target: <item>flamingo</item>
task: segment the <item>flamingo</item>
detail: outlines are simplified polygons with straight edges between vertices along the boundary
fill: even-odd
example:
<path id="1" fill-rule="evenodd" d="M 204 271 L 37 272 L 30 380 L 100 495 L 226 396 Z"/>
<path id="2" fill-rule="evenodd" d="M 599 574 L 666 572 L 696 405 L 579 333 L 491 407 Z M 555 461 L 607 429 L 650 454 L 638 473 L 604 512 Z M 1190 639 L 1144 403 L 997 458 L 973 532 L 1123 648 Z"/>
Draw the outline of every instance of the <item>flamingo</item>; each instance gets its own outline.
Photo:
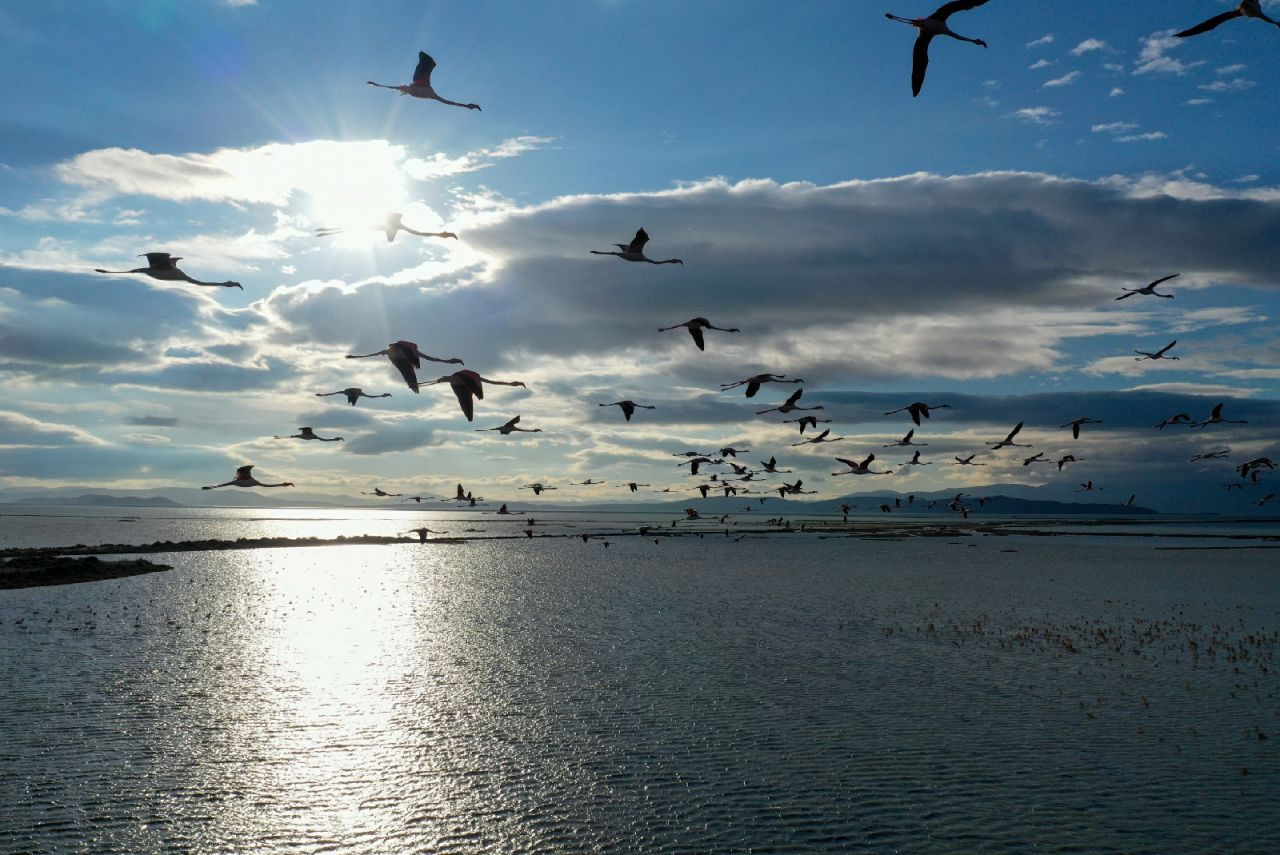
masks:
<path id="1" fill-rule="evenodd" d="M 1264 457 L 1259 457 L 1242 464 L 1237 468 L 1242 478 L 1247 477 L 1251 471 L 1266 468 L 1269 472 L 1276 468 L 1270 458 Z"/>
<path id="2" fill-rule="evenodd" d="M 904 461 L 902 465 L 932 465 L 932 462 L 920 461 L 920 451 L 915 451 L 911 459 L 907 461 Z"/>
<path id="3" fill-rule="evenodd" d="M 872 452 L 861 462 L 843 458 L 834 458 L 839 462 L 849 467 L 848 471 L 830 473 L 834 476 L 843 475 L 891 475 L 892 471 L 887 470 L 882 472 L 876 472 L 869 469 L 870 464 L 876 459 L 876 455 Z"/>
<path id="4" fill-rule="evenodd" d="M 1104 488 L 1096 487 L 1091 480 L 1089 480 L 1080 484 L 1080 489 L 1075 491 L 1077 492 L 1101 490 Z"/>
<path id="5" fill-rule="evenodd" d="M 733 333 L 741 332 L 738 328 L 720 328 L 713 325 L 704 317 L 695 317 L 685 322 L 664 328 L 659 328 L 659 333 L 682 327 L 687 328 L 696 345 L 700 351 L 705 351 L 705 344 L 703 330 L 708 329 Z"/>
<path id="6" fill-rule="evenodd" d="M 1060 473 L 1066 463 L 1080 462 L 1084 459 L 1077 458 L 1073 455 L 1068 454 L 1056 461 Z"/>
<path id="7" fill-rule="evenodd" d="M 1180 413 L 1165 419 L 1155 427 L 1161 430 L 1168 425 L 1185 424 L 1189 426 L 1195 426 L 1194 420 L 1187 413 Z"/>
<path id="8" fill-rule="evenodd" d="M 474 429 L 478 432 L 491 431 L 498 431 L 505 437 L 513 432 L 542 432 L 542 429 L 527 429 L 518 427 L 521 416 L 517 415 L 500 426 L 482 429 Z"/>
<path id="9" fill-rule="evenodd" d="M 776 489 L 781 498 L 787 495 L 800 495 L 816 493 L 818 491 L 804 491 L 802 488 L 803 483 L 802 479 L 798 479 L 794 484 L 784 484 Z"/>
<path id="10" fill-rule="evenodd" d="M 630 492 L 634 493 L 638 492 L 638 487 L 649 487 L 653 485 L 649 484 L 639 484 L 635 482 L 629 482 L 624 485 L 616 485 L 619 486 L 627 486 Z"/>
<path id="11" fill-rule="evenodd" d="M 1037 452 L 1036 454 L 1030 457 L 1023 459 L 1022 464 L 1025 467 L 1037 462 L 1050 463 L 1054 462 L 1045 458 L 1043 452 Z"/>
<path id="12" fill-rule="evenodd" d="M 884 413 L 884 415 L 892 415 L 901 412 L 908 411 L 915 425 L 920 426 L 922 417 L 926 419 L 930 418 L 930 411 L 935 409 L 952 408 L 948 404 L 939 404 L 931 405 L 921 402 L 915 402 L 898 409 Z"/>
<path id="13" fill-rule="evenodd" d="M 1032 447 L 1032 444 L 1019 444 L 1013 441 L 1013 439 L 1023 427 L 1024 422 L 1019 422 L 1009 433 L 1005 438 L 995 443 L 987 442 L 993 451 L 1006 447 Z"/>
<path id="14" fill-rule="evenodd" d="M 360 387 L 349 387 L 345 389 L 328 393 L 315 393 L 316 396 L 321 397 L 339 395 L 344 395 L 351 406 L 355 406 L 360 397 L 375 398 L 383 398 L 392 397 L 391 393 L 384 393 L 376 395 L 366 394 Z"/>
<path id="15" fill-rule="evenodd" d="M 436 100 L 447 105 L 456 106 L 479 111 L 481 109 L 478 104 L 457 102 L 444 99 L 436 93 L 431 84 L 431 75 L 436 66 L 434 59 L 425 52 L 420 51 L 418 55 L 419 60 L 414 72 L 412 83 L 407 85 L 392 85 L 380 84 L 373 81 L 366 81 L 369 85 L 377 87 L 397 90 L 403 95 L 408 95 L 419 98 Z"/>
<path id="16" fill-rule="evenodd" d="M 419 538 L 419 542 L 423 543 L 427 542 L 427 535 L 431 533 L 440 534 L 445 534 L 449 532 L 445 531 L 438 531 L 432 530 L 426 527 L 419 527 L 402 533 L 407 534 L 417 534 Z"/>
<path id="17" fill-rule="evenodd" d="M 639 404 L 629 400 L 622 401 L 605 404 L 598 404 L 598 406 L 619 406 L 624 416 L 625 420 L 629 422 L 632 416 L 637 408 L 656 409 L 656 406 Z"/>
<path id="18" fill-rule="evenodd" d="M 1196 462 L 1201 460 L 1220 459 L 1225 458 L 1232 450 L 1228 447 L 1223 449 L 1209 452 L 1199 453 L 1190 458 L 1190 462 Z"/>
<path id="19" fill-rule="evenodd" d="M 523 381 L 501 381 L 484 378 L 475 371 L 465 369 L 449 375 L 416 384 L 415 389 L 425 386 L 448 382 L 452 389 L 467 420 L 472 422 L 474 413 L 474 399 L 483 399 L 484 395 L 483 383 L 527 388 Z"/>
<path id="20" fill-rule="evenodd" d="M 287 438 L 296 438 L 304 440 L 316 440 L 324 442 L 344 441 L 343 437 L 339 437 L 325 438 L 317 436 L 313 431 L 312 427 L 299 427 L 300 434 L 289 436 L 275 436 L 276 439 Z"/>
<path id="21" fill-rule="evenodd" d="M 772 456 L 768 461 L 761 461 L 762 468 L 765 473 L 774 474 L 791 474 L 794 470 L 780 470 L 776 468 L 777 466 L 776 457 Z"/>
<path id="22" fill-rule="evenodd" d="M 1213 407 L 1209 418 L 1192 426 L 1199 428 L 1212 424 L 1228 423 L 1233 424 L 1247 424 L 1247 420 L 1231 420 L 1222 418 L 1220 413 L 1225 403 L 1219 403 Z"/>
<path id="23" fill-rule="evenodd" d="M 451 500 L 470 503 L 469 504 L 474 507 L 477 501 L 483 500 L 483 497 L 474 497 L 471 491 L 467 490 L 465 492 L 462 484 L 458 483 L 456 486 L 455 496 Z M 446 498 L 441 501 L 451 501 Z"/>
<path id="24" fill-rule="evenodd" d="M 901 440 L 882 446 L 883 448 L 894 447 L 919 446 L 927 446 L 929 443 L 915 443 L 911 441 L 914 434 L 914 429 L 911 429 Z"/>
<path id="25" fill-rule="evenodd" d="M 1071 427 L 1074 439 L 1078 439 L 1080 434 L 1080 429 L 1083 424 L 1102 424 L 1102 421 L 1086 417 L 1072 420 L 1072 421 L 1058 427 L 1063 428 Z"/>
<path id="26" fill-rule="evenodd" d="M 736 457 L 740 453 L 745 454 L 750 453 L 750 449 L 742 449 L 740 450 L 733 447 L 723 447 L 717 452 L 723 457 Z"/>
<path id="27" fill-rule="evenodd" d="M 1256 503 L 1260 507 L 1264 506 L 1271 500 L 1275 498 L 1276 493 L 1272 493 L 1265 496 Z"/>
<path id="28" fill-rule="evenodd" d="M 754 397 L 762 384 L 769 382 L 788 383 L 804 383 L 803 378 L 784 379 L 785 375 L 768 373 L 762 373 L 742 380 L 727 384 L 720 384 L 722 391 L 744 386 L 746 387 L 745 392 L 745 397 Z"/>
<path id="29" fill-rule="evenodd" d="M 802 407 L 795 405 L 804 392 L 803 388 L 797 388 L 784 403 L 775 408 L 771 408 L 755 413 L 758 415 L 776 411 L 783 413 L 789 413 L 793 411 L 818 410 L 825 409 L 820 405 L 809 407 Z"/>
<path id="30" fill-rule="evenodd" d="M 652 264 L 683 264 L 683 260 L 676 258 L 661 260 L 648 259 L 643 253 L 643 249 L 649 238 L 645 230 L 641 227 L 636 233 L 629 245 L 613 244 L 621 250 L 617 252 L 609 251 L 589 251 L 593 254 L 617 256 L 627 261 L 636 262 L 644 262 Z"/>
<path id="31" fill-rule="evenodd" d="M 1120 296 L 1115 298 L 1116 301 L 1124 300 L 1136 294 L 1150 295 L 1165 298 L 1171 299 L 1175 296 L 1171 294 L 1162 294 L 1155 291 L 1155 286 L 1176 277 L 1180 275 L 1179 272 L 1156 280 L 1141 288 L 1135 289 L 1121 288 L 1125 292 Z"/>
<path id="32" fill-rule="evenodd" d="M 398 212 L 392 212 L 387 215 L 384 223 L 370 227 L 374 229 L 384 231 L 388 243 L 394 242 L 397 232 L 402 231 L 419 236 L 457 239 L 457 234 L 448 231 L 438 232 L 426 232 L 413 229 L 403 225 L 402 220 L 403 215 Z M 326 237 L 341 233 L 345 230 L 340 228 L 315 228 L 315 237 Z"/>
<path id="33" fill-rule="evenodd" d="M 1162 359 L 1179 360 L 1178 356 L 1167 357 L 1163 355 L 1178 342 L 1174 340 L 1159 350 L 1153 353 L 1136 350 L 1134 352 L 1142 355 L 1135 358 L 1135 361 L 1154 360 Z"/>
<path id="34" fill-rule="evenodd" d="M 253 465 L 245 465 L 237 468 L 235 478 L 221 484 L 201 487 L 202 490 L 209 490 L 227 486 L 233 486 L 245 488 L 250 487 L 262 487 L 266 488 L 283 487 L 294 487 L 293 482 L 283 482 L 275 484 L 262 483 L 252 476 Z"/>
<path id="35" fill-rule="evenodd" d="M 783 423 L 798 423 L 800 434 L 804 434 L 806 427 L 815 427 L 819 423 L 831 423 L 832 419 L 820 419 L 815 416 L 804 416 L 793 420 L 783 420 Z"/>
<path id="36" fill-rule="evenodd" d="M 362 495 L 373 495 L 379 497 L 401 497 L 405 494 L 394 494 L 384 491 L 375 485 L 373 492 L 360 491 Z"/>
<path id="37" fill-rule="evenodd" d="M 541 484 L 540 482 L 528 485 L 523 485 L 520 489 L 531 489 L 535 495 L 541 495 L 542 492 L 548 490 L 554 490 L 558 488 Z"/>
<path id="38" fill-rule="evenodd" d="M 421 352 L 415 343 L 405 340 L 400 340 L 390 344 L 382 350 L 362 355 L 345 355 L 348 359 L 373 357 L 386 355 L 393 365 L 401 374 L 407 385 L 416 393 L 418 392 L 415 369 L 421 368 L 421 359 L 448 364 L 464 364 L 462 360 L 457 358 L 439 358 L 427 355 Z"/>
<path id="39" fill-rule="evenodd" d="M 976 453 L 964 458 L 957 456 L 954 457 L 955 463 L 951 465 L 961 465 L 984 466 L 988 464 L 982 463 L 974 463 L 973 460 L 976 455 Z"/>
<path id="40" fill-rule="evenodd" d="M 821 433 L 808 439 L 803 440 L 799 442 L 791 444 L 794 447 L 806 444 L 816 444 L 830 442 L 843 441 L 844 437 L 838 437 L 827 439 L 831 429 L 827 429 Z"/>
<path id="41" fill-rule="evenodd" d="M 982 40 L 961 36 L 950 30 L 946 23 L 947 18 L 952 14 L 959 11 L 968 11 L 985 4 L 986 0 L 954 0 L 945 3 L 927 17 L 919 18 L 905 18 L 886 13 L 887 18 L 916 27 L 919 31 L 913 50 L 912 87 L 913 97 L 918 96 L 923 84 L 929 59 L 928 48 L 933 37 L 943 35 L 962 41 L 972 43 L 986 48 L 987 44 Z"/>
<path id="42" fill-rule="evenodd" d="M 148 261 L 148 266 L 125 271 L 117 271 L 95 268 L 95 272 L 109 274 L 141 273 L 161 281 L 183 281 L 200 286 L 215 287 L 233 287 L 243 290 L 243 286 L 238 282 L 233 281 L 217 282 L 207 282 L 194 279 L 178 268 L 176 263 L 182 259 L 163 252 L 150 252 L 141 255 L 146 257 Z"/>
<path id="43" fill-rule="evenodd" d="M 1280 27 L 1280 23 L 1268 17 L 1262 10 L 1260 0 L 1241 0 L 1236 9 L 1216 15 L 1186 30 L 1174 34 L 1174 37 L 1183 38 L 1194 36 L 1214 29 L 1226 21 L 1238 17 L 1257 18 Z"/>

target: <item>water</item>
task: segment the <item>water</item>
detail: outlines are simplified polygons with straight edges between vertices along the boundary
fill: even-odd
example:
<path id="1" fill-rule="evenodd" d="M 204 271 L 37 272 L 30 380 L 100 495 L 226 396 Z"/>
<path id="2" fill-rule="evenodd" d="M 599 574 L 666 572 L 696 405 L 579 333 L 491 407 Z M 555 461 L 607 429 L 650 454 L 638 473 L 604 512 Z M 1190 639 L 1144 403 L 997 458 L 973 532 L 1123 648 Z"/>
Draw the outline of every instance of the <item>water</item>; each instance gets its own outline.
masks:
<path id="1" fill-rule="evenodd" d="M 161 554 L 174 571 L 81 585 L 0 591 L 0 852 L 282 851 L 581 852 L 1106 851 L 1129 852 L 1280 851 L 1273 804 L 1280 789 L 1279 564 L 1262 549 L 1166 550 L 1143 538 L 918 537 L 895 541 L 780 535 L 754 538 L 651 538 L 494 540 L 464 543 Z M 229 512 L 117 511 L 58 532 L 112 530 L 119 517 L 136 516 L 137 542 L 224 536 L 222 527 L 257 516 L 274 534 L 381 533 L 369 512 Z M 2 518 L 5 537 L 33 539 L 34 518 Z M 387 527 L 422 524 L 388 514 Z"/>

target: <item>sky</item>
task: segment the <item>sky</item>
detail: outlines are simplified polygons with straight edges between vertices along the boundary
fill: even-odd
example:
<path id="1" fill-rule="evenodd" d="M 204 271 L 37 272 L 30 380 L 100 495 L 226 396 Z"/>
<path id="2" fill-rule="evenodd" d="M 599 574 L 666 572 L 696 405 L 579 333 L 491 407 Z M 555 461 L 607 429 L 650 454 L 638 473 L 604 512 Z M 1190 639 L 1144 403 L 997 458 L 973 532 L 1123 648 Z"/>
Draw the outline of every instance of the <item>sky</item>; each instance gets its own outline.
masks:
<path id="1" fill-rule="evenodd" d="M 1235 465 L 1280 451 L 1280 123 L 1268 81 L 1280 78 L 1280 28 L 1241 18 L 1189 40 L 1170 35 L 1234 5 L 1220 0 L 1136 0 L 1123 4 L 995 0 L 948 21 L 989 48 L 937 38 L 921 96 L 909 91 L 914 30 L 883 15 L 927 15 L 933 3 L 575 0 L 553 2 L 312 2 L 305 8 L 275 0 L 71 0 L 0 7 L 0 196 L 0 491 L 76 487 L 156 490 L 221 483 L 248 462 L 263 481 L 291 480 L 306 495 L 352 495 L 374 489 L 445 496 L 461 481 L 479 496 L 531 499 L 526 483 L 560 485 L 554 501 L 643 501 L 697 495 L 678 453 L 736 447 L 752 465 L 773 455 L 821 499 L 864 490 L 921 492 L 1023 483 L 1070 502 L 1087 480 L 1105 491 L 1083 497 L 1167 508 L 1256 513 L 1280 475 L 1234 491 Z M 411 391 L 386 359 L 345 360 L 400 339 L 526 389 L 491 386 L 468 423 L 446 384 Z M 719 387 L 764 371 L 805 379 L 802 405 L 821 405 L 835 443 L 792 445 L 811 436 L 771 412 L 796 386 L 768 384 L 753 398 Z M 242 282 L 243 291 L 93 271 L 134 269 L 149 251 L 171 252 L 195 279 Z M 482 105 L 476 112 L 365 85 L 409 83 L 419 49 L 435 57 L 434 87 L 445 98 Z M 915 426 L 896 409 L 914 401 L 950 404 L 915 430 L 925 466 L 900 466 L 916 448 L 888 447 Z M 661 267 L 589 254 L 627 241 L 644 226 L 650 257 L 684 259 Z M 456 232 L 457 240 L 400 234 L 390 245 L 377 225 L 393 210 L 416 230 Z M 836 456 L 860 460 L 872 453 L 894 476 L 836 476 Z M 701 353 L 684 330 L 656 331 L 696 316 L 740 333 L 709 332 Z M 1203 421 L 1218 402 L 1232 423 L 1154 428 L 1177 412 Z M 1115 296 L 1177 272 L 1159 289 L 1175 299 Z M 305 424 L 340 444 L 281 439 Z M 1020 421 L 1025 448 L 988 449 Z M 1082 459 L 1063 468 L 1021 462 L 1034 453 Z M 353 385 L 388 399 L 315 397 Z M 480 432 L 515 417 L 541 433 Z M 1082 416 L 1102 420 L 1075 439 L 1060 426 Z M 1176 340 L 1176 361 L 1134 359 Z M 611 401 L 652 404 L 627 423 Z M 422 380 L 458 367 L 424 364 Z M 976 451 L 983 468 L 950 464 Z"/>

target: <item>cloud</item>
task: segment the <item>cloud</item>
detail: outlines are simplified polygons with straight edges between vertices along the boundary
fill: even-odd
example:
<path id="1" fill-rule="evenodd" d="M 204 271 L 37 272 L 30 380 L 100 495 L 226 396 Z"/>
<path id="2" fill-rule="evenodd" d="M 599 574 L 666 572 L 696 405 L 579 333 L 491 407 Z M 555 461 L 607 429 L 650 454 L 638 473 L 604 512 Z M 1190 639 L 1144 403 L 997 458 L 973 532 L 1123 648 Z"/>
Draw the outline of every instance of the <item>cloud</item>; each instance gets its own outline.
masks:
<path id="1" fill-rule="evenodd" d="M 497 161 L 540 149 L 554 141 L 552 137 L 522 136 L 505 141 L 497 147 L 469 152 L 458 157 L 449 157 L 443 154 L 438 154 L 430 158 L 410 158 L 404 162 L 404 171 L 416 180 L 430 180 L 474 171 L 491 166 Z"/>
<path id="2" fill-rule="evenodd" d="M 1048 60 L 1041 58 L 1027 68 L 1030 70 L 1037 70 L 1041 68 L 1049 67 L 1056 64 Z"/>
<path id="3" fill-rule="evenodd" d="M 106 445 L 104 441 L 75 426 L 42 421 L 17 412 L 0 410 L 0 447 L 9 446 L 8 454 L 13 454 L 12 447 L 37 446 L 55 446 L 76 445 L 99 446 Z"/>
<path id="4" fill-rule="evenodd" d="M 1050 33 L 1026 43 L 1025 47 L 1028 49 L 1051 44 L 1056 40 L 1054 34 Z"/>
<path id="5" fill-rule="evenodd" d="M 1174 74 L 1180 76 L 1184 75 L 1193 68 L 1203 65 L 1203 61 L 1185 63 L 1168 55 L 1168 52 L 1183 44 L 1184 40 L 1173 37 L 1174 30 L 1164 30 L 1152 34 L 1144 40 L 1133 74 L 1138 75 L 1152 73 Z"/>
<path id="6" fill-rule="evenodd" d="M 131 417 L 125 420 L 126 424 L 137 426 L 162 427 L 176 427 L 179 423 L 179 419 L 172 417 L 164 417 L 148 415 L 136 417 Z"/>
<path id="7" fill-rule="evenodd" d="M 1084 74 L 1076 69 L 1062 76 L 1048 81 L 1042 84 L 1043 87 L 1059 87 L 1069 85 Z"/>
<path id="8" fill-rule="evenodd" d="M 1088 38 L 1077 44 L 1070 52 L 1074 56 L 1080 56 L 1086 53 L 1101 50 L 1110 50 L 1109 45 L 1104 41 L 1093 38 Z"/>
<path id="9" fill-rule="evenodd" d="M 1255 81 L 1242 78 L 1235 78 L 1229 81 L 1225 81 L 1219 80 L 1197 86 L 1199 90 L 1210 92 L 1224 92 L 1245 91 L 1252 88 L 1256 85 Z"/>
<path id="10" fill-rule="evenodd" d="M 1117 87 L 1113 87 L 1109 93 L 1109 97 L 1115 97 L 1120 96 L 1126 94 L 1123 88 Z"/>
<path id="11" fill-rule="evenodd" d="M 1136 129 L 1139 125 L 1129 122 L 1111 122 L 1113 123 L 1097 124 L 1091 126 L 1092 133 L 1118 133 L 1130 131 Z"/>
<path id="12" fill-rule="evenodd" d="M 1244 70 L 1247 66 L 1242 63 L 1237 63 L 1218 68 L 1214 71 L 1220 75 L 1224 75 L 1235 74 Z"/>
<path id="13" fill-rule="evenodd" d="M 1029 123 L 1044 126 L 1053 124 L 1053 119 L 1060 115 L 1060 111 L 1046 106 L 1039 106 L 1018 109 L 1009 115 Z"/>
<path id="14" fill-rule="evenodd" d="M 1137 134 L 1125 135 L 1116 137 L 1116 142 L 1129 142 L 1152 141 L 1166 139 L 1168 135 L 1164 132 L 1160 131 L 1156 131 Z"/>

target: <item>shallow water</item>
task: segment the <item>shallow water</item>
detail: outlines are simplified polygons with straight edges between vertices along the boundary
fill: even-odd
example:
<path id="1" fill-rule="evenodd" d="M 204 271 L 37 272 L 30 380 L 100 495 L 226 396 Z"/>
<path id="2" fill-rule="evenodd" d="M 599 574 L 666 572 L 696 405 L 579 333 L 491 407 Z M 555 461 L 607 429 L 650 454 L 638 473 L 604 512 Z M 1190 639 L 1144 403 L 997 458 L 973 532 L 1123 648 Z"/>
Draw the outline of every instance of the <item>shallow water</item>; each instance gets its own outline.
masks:
<path id="1" fill-rule="evenodd" d="M 991 851 L 1280 852 L 1273 802 L 1280 789 L 1279 571 L 1261 550 L 1162 550 L 1141 539 L 993 538 L 870 540 L 781 536 L 743 539 L 698 539 L 530 540 L 159 555 L 172 572 L 95 583 L 0 592 L 0 851 L 579 852 Z"/>

